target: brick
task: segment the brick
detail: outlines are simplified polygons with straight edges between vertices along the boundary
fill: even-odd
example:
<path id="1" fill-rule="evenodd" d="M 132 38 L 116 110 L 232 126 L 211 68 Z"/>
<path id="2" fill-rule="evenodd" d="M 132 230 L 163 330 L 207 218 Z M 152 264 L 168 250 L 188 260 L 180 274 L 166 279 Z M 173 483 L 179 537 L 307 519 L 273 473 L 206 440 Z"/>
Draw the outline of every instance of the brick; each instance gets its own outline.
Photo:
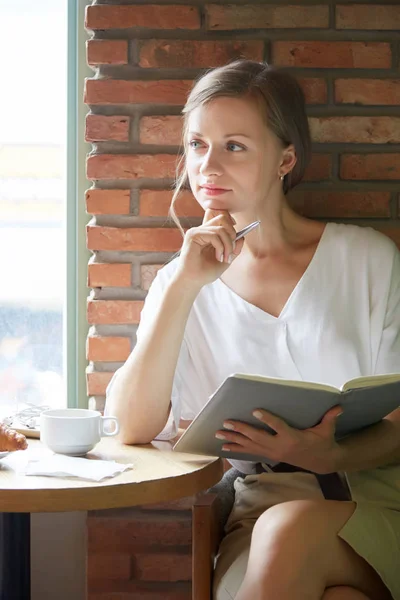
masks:
<path id="1" fill-rule="evenodd" d="M 168 40 L 144 40 L 139 42 L 140 57 L 139 65 L 144 68 L 186 68 L 189 64 L 191 68 L 207 68 L 219 66 L 240 58 L 246 58 L 258 61 L 263 60 L 264 45 L 263 41 L 241 41 L 237 40 L 221 41 Z"/>
<path id="2" fill-rule="evenodd" d="M 331 175 L 332 165 L 332 158 L 330 154 L 313 154 L 310 163 L 305 172 L 303 180 L 306 181 L 321 181 L 329 179 Z"/>
<path id="3" fill-rule="evenodd" d="M 206 8 L 206 28 L 212 31 L 220 30 L 251 29 L 269 28 L 267 29 L 290 28 L 325 28 L 329 27 L 329 7 L 321 5 L 307 6 L 301 6 L 289 5 L 279 6 L 279 3 L 270 6 L 247 3 L 247 5 L 239 6 L 235 4 L 225 5 L 209 4 Z"/>
<path id="4" fill-rule="evenodd" d="M 90 397 L 92 395 L 94 396 L 101 395 L 105 396 L 107 387 L 114 373 L 115 372 L 103 371 L 88 371 L 86 374 L 86 379 L 87 393 Z"/>
<path id="5" fill-rule="evenodd" d="M 104 250 L 127 251 L 150 252 L 175 252 L 182 246 L 182 237 L 180 232 L 175 228 L 140 228 L 136 227 L 128 228 L 121 228 L 90 225 L 87 228 L 87 248 L 90 250 Z"/>
<path id="6" fill-rule="evenodd" d="M 173 192 L 162 190 L 141 190 L 140 195 L 139 216 L 158 216 L 167 217 L 172 198 Z M 194 197 L 191 191 L 185 191 L 179 195 L 175 205 L 175 209 L 178 216 L 187 217 L 204 217 L 204 211 Z"/>
<path id="7" fill-rule="evenodd" d="M 394 30 L 398 31 L 400 28 L 400 5 L 382 5 L 378 4 L 368 5 L 362 4 L 358 5 L 352 4 L 347 6 L 343 5 L 336 6 L 336 29 L 379 30 Z"/>
<path id="8" fill-rule="evenodd" d="M 324 68 L 365 68 L 369 69 L 376 68 L 391 68 L 391 51 L 389 43 L 371 42 L 333 41 L 277 41 L 272 43 L 272 63 L 277 66 Z"/>
<path id="9" fill-rule="evenodd" d="M 85 192 L 86 200 L 86 211 L 90 214 L 96 215 L 99 214 L 117 214 L 126 215 L 130 213 L 130 190 L 110 189 L 97 189 L 91 188 Z"/>
<path id="10" fill-rule="evenodd" d="M 88 287 L 132 287 L 132 267 L 131 263 L 90 263 L 88 266 Z"/>
<path id="11" fill-rule="evenodd" d="M 156 155 L 144 154 L 96 154 L 88 157 L 86 165 L 87 167 L 87 178 L 94 180 L 124 179 L 128 180 L 144 178 L 173 178 L 176 172 L 177 160 L 177 156 L 173 154 L 160 154 Z"/>
<path id="12" fill-rule="evenodd" d="M 109 516 L 99 517 L 88 517 L 87 525 L 88 529 L 88 552 L 128 552 L 133 554 L 141 549 L 158 546 L 172 549 L 177 546 L 190 546 L 192 537 L 191 524 L 191 515 L 184 513 L 176 513 L 169 515 L 152 511 L 147 514 L 139 511 L 135 516 L 135 512 L 128 518 L 122 518 Z"/>
<path id="13" fill-rule="evenodd" d="M 158 116 L 145 116 L 140 119 L 139 130 L 140 142 L 144 144 L 148 144 L 172 146 L 179 146 L 182 142 L 182 135 L 183 121 L 181 116 L 167 115 L 162 115 Z M 327 102 L 327 85 L 325 80 L 320 78 L 298 78 L 298 81 L 305 95 L 305 99 L 308 104 L 323 104 Z"/>
<path id="14" fill-rule="evenodd" d="M 400 80 L 374 79 L 337 79 L 335 82 L 335 102 L 349 104 L 374 105 L 394 105 L 398 106 L 400 103 Z"/>
<path id="15" fill-rule="evenodd" d="M 159 553 L 135 554 L 133 562 L 133 575 L 135 579 L 146 581 L 191 581 L 191 555 L 182 553 L 174 553 L 170 551 L 167 553 Z"/>
<path id="16" fill-rule="evenodd" d="M 92 66 L 101 65 L 119 65 L 128 64 L 128 42 L 125 40 L 88 40 L 86 44 L 87 56 L 87 64 Z"/>
<path id="17" fill-rule="evenodd" d="M 98 553 L 91 553 L 88 555 L 87 566 L 87 576 L 89 580 L 96 579 L 109 579 L 114 580 L 116 579 L 129 580 L 131 575 L 131 557 L 129 554 L 117 553 L 102 554 Z"/>
<path id="18" fill-rule="evenodd" d="M 341 156 L 340 165 L 340 176 L 342 179 L 355 180 L 400 180 L 400 153 L 395 154 L 346 154 Z"/>
<path id="19" fill-rule="evenodd" d="M 133 6 L 123 5 L 112 6 L 108 5 L 100 5 L 88 6 L 86 10 L 85 25 L 87 29 L 94 30 L 125 29 L 135 27 L 140 28 L 163 29 L 188 29 L 192 30 L 200 28 L 200 17 L 198 8 L 194 6 L 175 5 L 171 4 L 165 6 L 156 4 L 138 5 Z"/>
<path id="20" fill-rule="evenodd" d="M 313 141 L 319 143 L 366 143 L 371 144 L 400 143 L 400 117 L 384 117 L 380 116 L 374 117 L 369 116 L 365 117 L 353 116 L 355 117 L 311 117 L 309 120 Z"/>
<path id="21" fill-rule="evenodd" d="M 145 116 L 140 119 L 139 128 L 139 139 L 142 144 L 146 144 L 170 146 L 179 146 L 182 142 L 182 135 L 183 121 L 181 116 L 169 115 L 162 115 L 158 116 Z M 327 102 L 327 85 L 325 79 L 315 78 L 299 78 L 298 81 L 305 95 L 305 99 L 308 104 L 323 104 Z"/>
<path id="22" fill-rule="evenodd" d="M 88 600 L 192 600 L 191 585 L 189 582 L 164 582 L 160 583 L 156 582 L 143 582 L 131 581 L 127 582 L 120 580 L 117 581 L 103 580 L 91 582 L 89 590 Z"/>
<path id="23" fill-rule="evenodd" d="M 131 351 L 131 340 L 129 337 L 97 336 L 88 336 L 87 341 L 87 349 L 86 358 L 91 361 L 114 362 L 122 362 L 127 359 Z"/>
<path id="24" fill-rule="evenodd" d="M 107 116 L 91 114 L 88 114 L 86 118 L 85 140 L 89 142 L 104 141 L 114 141 L 129 142 L 129 136 L 130 118 L 125 116 Z"/>
<path id="25" fill-rule="evenodd" d="M 149 104 L 160 105 L 184 105 L 188 94 L 193 84 L 191 80 L 161 80 L 151 81 L 129 80 L 120 80 L 107 78 L 101 79 L 95 79 L 89 78 L 85 80 L 84 103 L 91 105 Z"/>
<path id="26" fill-rule="evenodd" d="M 89 300 L 87 306 L 87 319 L 89 324 L 138 324 L 140 319 L 140 314 L 144 303 L 141 301 L 105 300 Z"/>
<path id="27" fill-rule="evenodd" d="M 142 265 L 140 270 L 141 272 L 141 288 L 146 291 L 150 289 L 151 284 L 153 281 L 159 269 L 164 266 L 161 264 L 154 265 Z"/>
<path id="28" fill-rule="evenodd" d="M 140 143 L 145 144 L 166 145 L 171 146 L 180 145 L 182 141 L 182 132 L 183 122 L 181 116 L 168 116 L 146 116 L 141 118 L 139 124 L 139 129 Z"/>
<path id="29" fill-rule="evenodd" d="M 328 192 L 321 190 L 316 191 L 306 190 L 294 190 L 290 195 L 290 202 L 295 210 L 304 216 L 312 218 L 355 218 L 390 217 L 390 192 L 367 192 L 333 191 Z"/>
<path id="30" fill-rule="evenodd" d="M 327 84 L 325 80 L 320 78 L 298 78 L 298 81 L 303 91 L 305 96 L 305 100 L 307 104 L 323 104 L 327 103 L 328 99 Z"/>

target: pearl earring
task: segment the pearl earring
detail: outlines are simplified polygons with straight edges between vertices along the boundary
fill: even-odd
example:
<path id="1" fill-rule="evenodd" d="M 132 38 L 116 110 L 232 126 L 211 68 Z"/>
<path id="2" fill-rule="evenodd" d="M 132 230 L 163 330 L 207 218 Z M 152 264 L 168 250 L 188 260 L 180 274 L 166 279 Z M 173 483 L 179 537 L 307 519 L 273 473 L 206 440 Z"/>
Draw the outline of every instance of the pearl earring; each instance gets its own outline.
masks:
<path id="1" fill-rule="evenodd" d="M 281 182 L 284 178 L 284 175 L 281 175 L 280 178 Z"/>

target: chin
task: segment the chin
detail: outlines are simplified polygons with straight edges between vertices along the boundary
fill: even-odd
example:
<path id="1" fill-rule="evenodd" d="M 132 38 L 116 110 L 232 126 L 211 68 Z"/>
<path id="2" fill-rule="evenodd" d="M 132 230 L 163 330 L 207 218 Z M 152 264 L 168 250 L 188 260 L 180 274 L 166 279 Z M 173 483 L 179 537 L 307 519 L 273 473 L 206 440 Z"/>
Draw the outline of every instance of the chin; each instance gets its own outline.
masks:
<path id="1" fill-rule="evenodd" d="M 233 202 L 232 204 L 232 200 L 228 200 L 227 198 L 223 198 L 222 196 L 218 197 L 204 196 L 197 200 L 198 201 L 200 205 L 208 207 L 206 208 L 213 207 L 220 207 L 227 208 L 228 206 L 232 208 Z"/>
<path id="2" fill-rule="evenodd" d="M 204 210 L 209 209 L 221 210 L 222 209 L 226 210 L 228 209 L 229 210 L 225 202 L 222 201 L 215 198 L 207 198 L 206 200 L 202 199 L 203 200 L 199 203 Z"/>

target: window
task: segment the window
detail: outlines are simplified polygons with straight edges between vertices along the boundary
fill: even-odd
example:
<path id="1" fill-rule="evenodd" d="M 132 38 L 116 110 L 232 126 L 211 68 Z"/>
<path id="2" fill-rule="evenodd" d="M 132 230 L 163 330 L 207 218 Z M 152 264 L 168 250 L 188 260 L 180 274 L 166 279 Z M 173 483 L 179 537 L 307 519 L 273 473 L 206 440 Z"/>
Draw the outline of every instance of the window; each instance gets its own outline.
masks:
<path id="1" fill-rule="evenodd" d="M 0 98 L 1 124 L 0 133 L 0 417 L 31 405 L 62 406 L 66 404 L 65 352 L 64 338 L 66 305 L 66 217 L 67 179 L 66 159 L 67 153 L 67 76 L 68 0 L 14 0 L 0 4 L 0 20 L 2 27 L 0 50 L 2 57 L 2 91 Z"/>

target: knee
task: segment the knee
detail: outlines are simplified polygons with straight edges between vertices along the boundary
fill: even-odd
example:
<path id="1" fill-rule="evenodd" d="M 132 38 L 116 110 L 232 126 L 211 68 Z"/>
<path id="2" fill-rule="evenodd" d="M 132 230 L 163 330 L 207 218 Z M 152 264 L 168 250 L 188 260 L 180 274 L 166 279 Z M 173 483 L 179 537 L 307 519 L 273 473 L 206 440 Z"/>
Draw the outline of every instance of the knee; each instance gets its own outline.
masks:
<path id="1" fill-rule="evenodd" d="M 250 561 L 259 561 L 258 557 L 263 556 L 265 560 L 273 560 L 274 564 L 286 559 L 290 555 L 292 568 L 311 563 L 315 565 L 321 557 L 321 546 L 323 546 L 322 527 L 315 523 L 316 502 L 307 500 L 291 501 L 276 505 L 266 510 L 258 519 L 254 525 L 251 542 Z"/>
<path id="2" fill-rule="evenodd" d="M 297 539 L 302 539 L 302 534 L 312 533 L 319 528 L 318 515 L 320 506 L 325 500 L 297 500 L 295 501 L 290 501 L 275 505 L 265 511 L 258 519 L 255 524 L 253 531 L 253 537 L 262 537 L 265 539 L 274 539 L 283 537 L 287 538 L 295 535 Z M 311 536 L 307 535 L 307 539 L 311 540 Z M 313 536 L 312 540 L 316 540 L 315 536 Z"/>

